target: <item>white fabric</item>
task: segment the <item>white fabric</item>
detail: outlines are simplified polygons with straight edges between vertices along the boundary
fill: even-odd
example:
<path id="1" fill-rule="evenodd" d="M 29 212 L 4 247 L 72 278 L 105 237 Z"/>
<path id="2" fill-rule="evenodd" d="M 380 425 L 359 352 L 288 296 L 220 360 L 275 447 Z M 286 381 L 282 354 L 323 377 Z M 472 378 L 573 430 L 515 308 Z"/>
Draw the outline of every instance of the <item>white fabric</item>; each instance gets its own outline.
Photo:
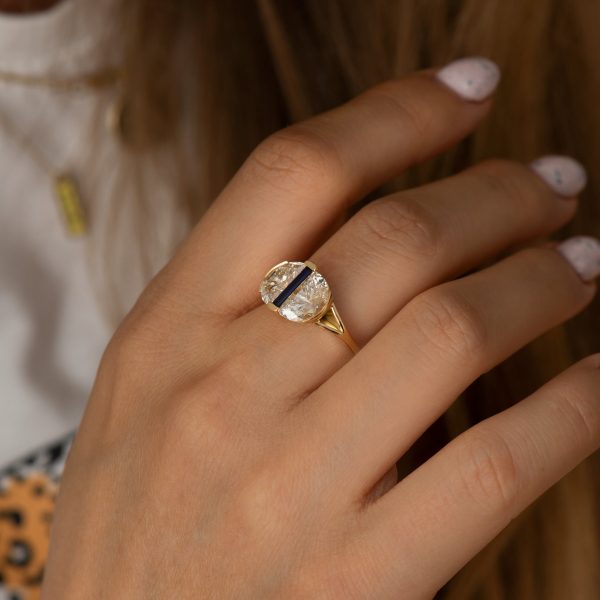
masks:
<path id="1" fill-rule="evenodd" d="M 76 427 L 81 417 L 101 354 L 111 334 L 111 327 L 103 317 L 94 293 L 87 256 L 89 240 L 66 237 L 49 178 L 18 144 L 0 127 L 0 465 Z M 85 73 L 106 64 L 113 64 L 118 57 L 106 52 L 105 38 L 115 35 L 115 0 L 65 0 L 49 11 L 27 16 L 0 15 L 0 69 L 24 74 L 61 76 Z M 107 97 L 95 92 L 65 92 L 0 82 L 0 110 L 18 130 L 29 136 L 57 167 L 77 170 L 80 160 L 88 151 L 88 129 L 96 116 L 97 103 Z M 116 142 L 109 131 L 101 128 L 99 143 L 109 164 L 113 159 Z M 104 202 L 99 193 L 91 201 Z M 118 56 L 117 43 L 110 45 Z"/>

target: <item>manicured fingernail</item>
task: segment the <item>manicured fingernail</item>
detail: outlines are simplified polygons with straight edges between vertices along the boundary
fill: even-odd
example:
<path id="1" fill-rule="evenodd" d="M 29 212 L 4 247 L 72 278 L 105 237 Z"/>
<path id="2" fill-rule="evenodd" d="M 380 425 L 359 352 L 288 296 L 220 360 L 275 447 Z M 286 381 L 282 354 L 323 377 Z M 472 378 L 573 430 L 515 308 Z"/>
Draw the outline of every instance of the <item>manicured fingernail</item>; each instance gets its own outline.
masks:
<path id="1" fill-rule="evenodd" d="M 600 272 L 600 240 L 590 236 L 580 235 L 568 238 L 560 243 L 556 248 L 567 260 L 573 267 L 584 281 L 588 281 L 594 279 Z"/>
<path id="2" fill-rule="evenodd" d="M 577 196 L 585 186 L 587 182 L 587 176 L 585 168 L 577 161 L 567 156 L 557 155 L 549 155 L 541 157 L 530 163 L 530 167 L 558 194 L 568 197 Z"/>
<path id="3" fill-rule="evenodd" d="M 470 57 L 456 60 L 446 65 L 435 74 L 437 78 L 465 100 L 480 101 L 488 97 L 495 89 L 500 79 L 500 69 L 495 63 L 485 57 Z"/>

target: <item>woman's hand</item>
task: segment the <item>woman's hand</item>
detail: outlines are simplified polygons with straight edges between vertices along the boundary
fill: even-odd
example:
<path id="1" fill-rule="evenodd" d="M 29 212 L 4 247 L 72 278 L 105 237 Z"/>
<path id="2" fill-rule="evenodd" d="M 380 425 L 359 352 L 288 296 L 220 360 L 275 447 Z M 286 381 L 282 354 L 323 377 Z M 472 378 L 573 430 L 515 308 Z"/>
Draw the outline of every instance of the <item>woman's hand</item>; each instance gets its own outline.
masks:
<path id="1" fill-rule="evenodd" d="M 504 160 L 489 160 L 448 179 L 376 200 L 336 230 L 345 208 L 410 165 L 430 157 L 469 134 L 489 111 L 496 71 L 487 61 L 453 63 L 438 78 L 430 71 L 381 84 L 339 108 L 273 134 L 257 147 L 166 267 L 152 281 L 109 343 L 64 475 L 54 523 L 43 598 L 49 600 L 112 598 L 256 598 L 409 599 L 430 597 L 535 498 L 600 446 L 600 354 L 587 357 L 511 408 L 470 428 L 396 485 L 395 462 L 473 380 L 536 337 L 582 310 L 596 293 L 588 261 L 599 258 L 594 240 L 579 237 L 561 247 L 526 244 L 561 227 L 573 216 L 585 173 L 570 159 L 545 159 L 531 167 Z M 260 299 L 257 286 L 271 265 L 285 260 L 313 260 L 331 285 L 339 312 L 362 349 L 354 357 L 339 337 L 311 324 L 293 324 L 270 312 Z M 518 250 L 487 267 L 455 279 L 510 248 Z"/>

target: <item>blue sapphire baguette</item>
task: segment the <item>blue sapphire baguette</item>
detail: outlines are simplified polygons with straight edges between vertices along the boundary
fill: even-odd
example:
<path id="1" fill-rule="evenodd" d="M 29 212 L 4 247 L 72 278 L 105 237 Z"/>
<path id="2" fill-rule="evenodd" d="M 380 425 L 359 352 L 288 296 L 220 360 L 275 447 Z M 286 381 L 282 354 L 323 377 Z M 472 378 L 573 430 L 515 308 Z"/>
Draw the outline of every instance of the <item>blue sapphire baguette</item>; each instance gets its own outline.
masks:
<path id="1" fill-rule="evenodd" d="M 289 297 L 299 286 L 313 271 L 310 267 L 306 266 L 290 283 L 277 297 L 272 303 L 279 309 L 282 305 Z"/>

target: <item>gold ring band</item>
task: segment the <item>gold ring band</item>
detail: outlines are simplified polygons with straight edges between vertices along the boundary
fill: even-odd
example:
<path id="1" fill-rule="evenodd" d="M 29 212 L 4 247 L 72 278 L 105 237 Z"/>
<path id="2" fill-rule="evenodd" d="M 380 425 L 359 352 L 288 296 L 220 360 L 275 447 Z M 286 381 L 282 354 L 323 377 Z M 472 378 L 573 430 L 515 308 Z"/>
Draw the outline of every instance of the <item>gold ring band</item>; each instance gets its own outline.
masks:
<path id="1" fill-rule="evenodd" d="M 326 313 L 318 320 L 314 323 L 338 335 L 355 354 L 360 349 L 347 330 L 333 302 L 332 302 Z"/>
<path id="2" fill-rule="evenodd" d="M 269 308 L 290 321 L 305 323 L 314 323 L 319 326 L 338 335 L 351 350 L 354 354 L 360 349 L 349 333 L 343 322 L 333 301 L 331 289 L 324 277 L 318 272 L 315 264 L 309 261 L 302 262 L 296 261 L 284 261 L 274 266 L 266 273 L 259 287 L 259 292 L 263 301 Z"/>

